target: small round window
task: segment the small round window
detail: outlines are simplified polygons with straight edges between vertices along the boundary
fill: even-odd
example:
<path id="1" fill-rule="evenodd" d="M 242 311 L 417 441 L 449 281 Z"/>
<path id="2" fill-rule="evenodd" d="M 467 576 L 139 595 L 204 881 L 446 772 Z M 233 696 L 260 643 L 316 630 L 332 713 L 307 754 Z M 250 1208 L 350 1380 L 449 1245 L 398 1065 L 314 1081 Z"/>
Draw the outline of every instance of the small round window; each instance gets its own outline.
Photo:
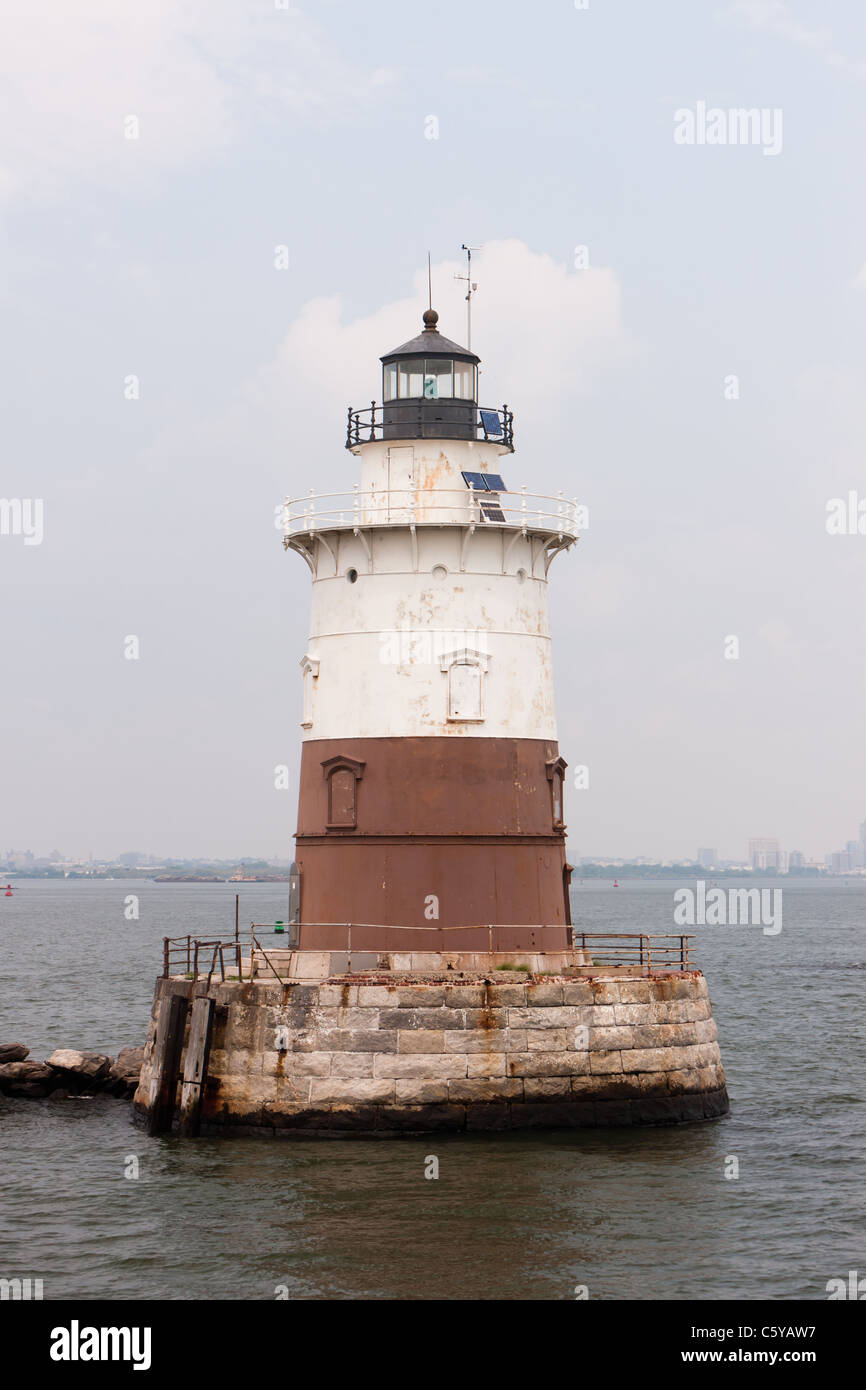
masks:
<path id="1" fill-rule="evenodd" d="M 353 584 L 358 580 L 358 570 L 351 568 L 346 571 L 346 577 L 348 581 Z"/>
<path id="2" fill-rule="evenodd" d="M 519 583 L 523 584 L 527 578 L 527 573 L 525 569 L 521 568 L 522 569 L 518 569 L 516 576 Z"/>
<path id="3" fill-rule="evenodd" d="M 448 572 L 445 566 L 437 563 L 432 570 L 432 577 L 438 582 L 443 582 L 447 577 Z"/>

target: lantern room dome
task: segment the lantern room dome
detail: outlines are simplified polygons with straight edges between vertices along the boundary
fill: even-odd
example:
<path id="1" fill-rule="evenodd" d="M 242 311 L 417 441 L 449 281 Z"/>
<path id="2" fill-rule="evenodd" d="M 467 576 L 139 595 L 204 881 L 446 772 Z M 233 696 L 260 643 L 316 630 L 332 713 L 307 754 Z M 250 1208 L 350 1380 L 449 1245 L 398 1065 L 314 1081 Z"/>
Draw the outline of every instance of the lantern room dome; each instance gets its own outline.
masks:
<path id="1" fill-rule="evenodd" d="M 417 356 L 459 359 L 477 365 L 481 360 L 476 354 L 447 338 L 437 330 L 438 312 L 429 308 L 423 315 L 424 329 L 420 334 L 381 357 L 382 364 L 388 364 L 402 357 Z"/>

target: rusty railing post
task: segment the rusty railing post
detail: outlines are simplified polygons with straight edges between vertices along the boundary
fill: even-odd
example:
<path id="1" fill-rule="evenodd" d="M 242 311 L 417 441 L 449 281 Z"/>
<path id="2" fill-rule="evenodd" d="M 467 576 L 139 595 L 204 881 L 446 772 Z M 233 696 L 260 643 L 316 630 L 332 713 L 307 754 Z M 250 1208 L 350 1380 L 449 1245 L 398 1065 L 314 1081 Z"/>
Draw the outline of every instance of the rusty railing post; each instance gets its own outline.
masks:
<path id="1" fill-rule="evenodd" d="M 163 978 L 169 978 L 169 966 L 170 962 L 169 955 L 169 938 L 163 938 Z"/>

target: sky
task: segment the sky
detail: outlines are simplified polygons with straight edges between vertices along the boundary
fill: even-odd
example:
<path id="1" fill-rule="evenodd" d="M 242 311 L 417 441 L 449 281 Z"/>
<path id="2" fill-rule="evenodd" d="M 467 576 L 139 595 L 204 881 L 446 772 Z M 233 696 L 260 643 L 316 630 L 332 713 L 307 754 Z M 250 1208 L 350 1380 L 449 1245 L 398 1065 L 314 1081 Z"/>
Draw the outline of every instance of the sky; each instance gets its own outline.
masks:
<path id="1" fill-rule="evenodd" d="M 0 1 L 0 376 L 3 398 L 0 497 L 42 504 L 41 536 L 10 518 L 0 539 L 0 847 L 46 853 L 290 856 L 296 822 L 301 680 L 310 593 L 307 567 L 282 549 L 273 511 L 286 495 L 350 488 L 357 463 L 343 448 L 346 407 L 380 395 L 378 356 L 419 331 L 429 250 L 441 331 L 465 339 L 461 243 L 474 245 L 473 347 L 482 357 L 481 395 L 514 409 L 516 449 L 508 484 L 580 498 L 591 520 L 577 547 L 551 566 L 550 600 L 560 748 L 571 767 L 589 768 L 589 787 L 565 792 L 570 855 L 693 856 L 701 845 L 738 859 L 757 835 L 817 857 L 855 837 L 866 814 L 864 535 L 856 530 L 856 505 L 865 498 L 863 377 L 866 312 L 866 11 L 853 1 L 540 0 L 442 0 L 434 7 L 327 0 L 289 8 L 282 0 Z M 828 506 L 854 493 L 854 534 L 828 532 Z M 736 109 L 765 113 L 738 140 Z M 289 790 L 275 788 L 275 766 L 289 766 Z"/>

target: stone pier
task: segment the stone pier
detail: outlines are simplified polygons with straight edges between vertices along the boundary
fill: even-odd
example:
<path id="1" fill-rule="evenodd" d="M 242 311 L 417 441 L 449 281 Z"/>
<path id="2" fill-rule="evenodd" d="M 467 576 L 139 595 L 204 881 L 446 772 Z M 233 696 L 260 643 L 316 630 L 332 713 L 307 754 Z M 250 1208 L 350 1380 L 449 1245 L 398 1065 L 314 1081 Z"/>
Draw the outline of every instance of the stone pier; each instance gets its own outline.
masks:
<path id="1" fill-rule="evenodd" d="M 330 974 L 328 953 L 283 953 L 286 977 L 262 978 L 195 982 L 177 977 L 158 979 L 135 1110 L 144 1123 L 155 1091 L 155 1044 L 160 1013 L 174 995 L 191 1002 L 205 996 L 214 1000 L 207 1072 L 201 1087 L 200 1132 L 287 1135 L 397 1134 L 415 1131 L 659 1125 L 711 1120 L 730 1108 L 706 982 L 699 970 L 646 974 L 628 967 L 590 970 L 575 965 L 576 951 L 529 956 L 523 969 L 502 970 L 498 958 L 485 954 L 380 956 L 379 968 L 359 974 Z M 185 1063 L 180 1057 L 175 1099 L 177 1115 Z M 322 978 L 310 979 L 311 956 L 321 960 Z M 296 977 L 302 955 L 305 978 Z"/>

